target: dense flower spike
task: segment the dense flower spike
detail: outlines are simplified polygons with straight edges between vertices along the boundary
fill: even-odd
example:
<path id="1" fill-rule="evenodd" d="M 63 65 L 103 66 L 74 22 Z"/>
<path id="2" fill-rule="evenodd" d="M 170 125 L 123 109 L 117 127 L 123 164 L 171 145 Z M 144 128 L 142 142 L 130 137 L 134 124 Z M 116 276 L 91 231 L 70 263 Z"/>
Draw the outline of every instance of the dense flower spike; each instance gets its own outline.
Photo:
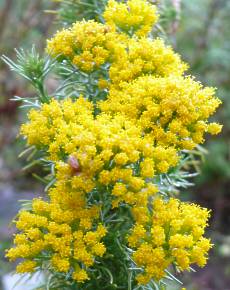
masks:
<path id="1" fill-rule="evenodd" d="M 159 198 L 156 198 L 153 203 L 152 212 L 147 222 L 140 223 L 136 223 L 129 238 L 128 238 L 130 246 L 137 249 L 133 256 L 134 261 L 136 262 L 138 266 L 143 267 L 144 273 L 138 275 L 137 279 L 140 284 L 147 284 L 151 278 L 158 280 L 167 275 L 164 271 L 169 265 L 173 263 L 181 270 L 189 270 L 190 265 L 195 263 L 202 267 L 206 264 L 207 252 L 211 247 L 210 240 L 203 237 L 204 230 L 207 224 L 207 220 L 209 216 L 209 212 L 205 209 L 203 209 L 196 205 L 192 204 L 183 203 L 176 199 L 172 198 L 167 202 Z"/>
<path id="2" fill-rule="evenodd" d="M 89 21 L 77 22 L 69 28 L 58 32 L 48 43 L 47 50 L 50 55 L 57 58 L 63 66 L 71 64 L 79 74 L 88 77 L 87 84 L 96 86 L 96 93 L 92 90 L 75 98 L 52 98 L 38 109 L 29 111 L 29 122 L 21 126 L 21 133 L 27 140 L 28 144 L 42 150 L 45 159 L 54 164 L 55 172 L 55 184 L 48 190 L 49 201 L 38 199 L 33 200 L 31 211 L 21 211 L 15 224 L 20 232 L 15 237 L 15 247 L 7 251 L 7 257 L 12 260 L 19 258 L 25 259 L 17 267 L 18 273 L 31 272 L 43 265 L 43 259 L 50 262 L 52 270 L 66 274 L 79 283 L 88 282 L 91 278 L 91 271 L 111 246 L 106 239 L 108 235 L 106 227 L 114 229 L 110 222 L 114 216 L 119 218 L 120 209 L 125 209 L 129 214 L 129 225 L 122 234 L 133 251 L 132 259 L 142 271 L 135 277 L 139 284 L 147 284 L 151 279 L 158 280 L 165 276 L 165 271 L 172 263 L 180 270 L 188 270 L 191 264 L 205 265 L 208 251 L 211 247 L 210 241 L 203 236 L 209 215 L 208 211 L 193 204 L 183 203 L 171 197 L 163 199 L 155 183 L 156 178 L 167 173 L 179 163 L 182 150 L 192 150 L 197 144 L 204 143 L 204 133 L 217 134 L 221 129 L 221 125 L 207 121 L 220 104 L 220 100 L 214 96 L 215 89 L 204 87 L 190 76 L 184 76 L 187 66 L 173 50 L 160 39 L 154 39 L 147 37 L 158 17 L 155 6 L 143 0 L 130 0 L 125 3 L 110 0 L 104 12 L 105 24 Z M 97 98 L 102 90 L 104 98 Z M 93 84 L 89 82 L 93 74 Z"/>

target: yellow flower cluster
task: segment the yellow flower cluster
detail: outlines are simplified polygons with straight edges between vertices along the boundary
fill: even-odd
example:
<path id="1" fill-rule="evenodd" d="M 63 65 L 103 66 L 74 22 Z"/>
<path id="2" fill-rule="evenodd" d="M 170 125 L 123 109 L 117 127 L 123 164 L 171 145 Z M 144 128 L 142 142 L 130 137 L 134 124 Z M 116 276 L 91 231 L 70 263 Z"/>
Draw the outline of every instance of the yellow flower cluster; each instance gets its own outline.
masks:
<path id="1" fill-rule="evenodd" d="M 98 185 L 106 187 L 109 183 L 113 188 L 112 193 L 116 199 L 114 206 L 118 205 L 119 201 L 124 200 L 129 203 L 132 204 L 139 200 L 139 195 L 147 197 L 157 191 L 155 186 L 147 184 L 146 177 L 154 177 L 154 168 L 161 168 L 167 160 L 172 164 L 176 164 L 178 158 L 173 158 L 174 154 L 174 150 L 170 149 L 165 149 L 161 147 L 151 148 L 148 138 L 142 139 L 140 130 L 130 122 L 122 115 L 117 115 L 114 119 L 105 114 L 99 115 L 94 120 L 92 107 L 91 103 L 80 97 L 76 102 L 67 99 L 61 102 L 53 100 L 48 104 L 44 104 L 40 111 L 31 111 L 29 117 L 31 122 L 22 126 L 22 132 L 28 139 L 29 144 L 39 146 L 45 146 L 49 154 L 48 158 L 56 162 L 57 180 L 56 187 L 62 186 L 67 181 L 74 190 L 78 191 L 78 196 L 74 195 L 81 207 L 80 197 L 83 193 L 83 197 Z M 140 163 L 141 176 L 137 177 L 133 167 L 133 163 L 137 162 L 141 155 L 147 158 Z M 58 202 L 63 202 L 66 195 L 61 194 Z M 56 201 L 59 195 L 54 193 Z M 74 200 L 69 200 L 70 207 Z M 64 193 L 68 188 L 62 189 Z"/>
<path id="2" fill-rule="evenodd" d="M 114 49 L 115 53 L 119 55 L 113 59 L 109 71 L 109 76 L 112 84 L 112 88 L 118 87 L 125 82 L 131 82 L 139 77 L 144 76 L 166 77 L 172 75 L 178 76 L 183 74 L 183 72 L 187 69 L 187 65 L 181 61 L 180 57 L 173 51 L 171 47 L 165 45 L 163 41 L 158 38 L 154 40 L 147 38 L 128 38 L 127 41 L 117 47 L 114 45 L 116 49 Z"/>
<path id="3" fill-rule="evenodd" d="M 211 246 L 209 240 L 202 237 L 209 215 L 208 211 L 192 204 L 181 203 L 175 199 L 171 199 L 167 202 L 156 197 L 157 187 L 152 181 L 155 176 L 164 173 L 178 164 L 181 150 L 193 148 L 204 141 L 204 133 L 218 134 L 222 127 L 216 123 L 208 123 L 208 119 L 215 111 L 221 102 L 214 95 L 214 88 L 205 88 L 191 77 L 183 75 L 188 65 L 183 63 L 177 54 L 161 40 L 148 38 L 148 33 L 157 19 L 156 8 L 143 0 L 130 0 L 125 3 L 120 3 L 110 0 L 104 14 L 106 24 L 100 24 L 94 21 L 77 22 L 71 27 L 58 32 L 48 43 L 47 50 L 52 56 L 68 60 L 80 70 L 89 73 L 108 68 L 108 79 L 103 79 L 99 73 L 98 88 L 107 90 L 107 96 L 100 101 L 89 101 L 87 96 L 79 96 L 76 101 L 69 98 L 59 101 L 53 98 L 46 104 L 42 104 L 40 109 L 29 111 L 29 122 L 22 126 L 21 133 L 26 138 L 29 145 L 33 145 L 47 153 L 45 157 L 55 164 L 55 184 L 49 191 L 49 202 L 35 198 L 32 211 L 21 211 L 17 221 L 17 228 L 22 232 L 15 236 L 16 247 L 9 250 L 7 256 L 13 260 L 19 258 L 25 259 L 17 268 L 17 272 L 30 272 L 40 265 L 38 257 L 46 257 L 56 271 L 73 273 L 72 278 L 80 283 L 90 279 L 88 268 L 92 266 L 96 258 L 103 256 L 106 250 L 102 240 L 107 231 L 101 223 L 100 216 L 106 197 L 115 211 L 121 203 L 129 204 L 135 224 L 128 238 L 130 246 L 136 249 L 133 258 L 137 265 L 143 268 L 143 273 L 137 277 L 140 284 L 145 284 L 152 278 L 158 280 L 164 276 L 164 270 L 173 262 L 181 270 L 189 269 L 190 264 L 195 263 L 202 267 L 206 262 L 206 254 Z M 148 203 L 153 199 L 152 209 Z"/>
<path id="4" fill-rule="evenodd" d="M 122 31 L 133 36 L 134 32 L 138 36 L 144 36 L 151 30 L 153 26 L 156 22 L 158 18 L 155 6 L 149 4 L 145 1 L 141 0 L 128 0 L 127 3 L 119 3 L 113 0 L 110 0 L 104 12 L 104 16 L 106 23 L 118 31 Z"/>
<path id="5" fill-rule="evenodd" d="M 141 127 L 128 120 L 123 114 L 118 114 L 112 118 L 109 114 L 99 114 L 94 118 L 92 104 L 80 97 L 75 102 L 70 99 L 66 99 L 60 102 L 53 99 L 49 104 L 44 104 L 40 111 L 32 110 L 29 115 L 30 122 L 22 126 L 22 134 L 26 136 L 30 145 L 45 146 L 49 155 L 48 158 L 56 162 L 57 176 L 57 182 L 68 180 L 74 189 L 86 194 L 98 185 L 103 186 L 113 185 L 112 194 L 116 199 L 113 206 L 117 206 L 120 201 L 125 201 L 130 204 L 141 203 L 143 199 L 148 200 L 148 196 L 153 194 L 157 191 L 156 187 L 147 181 L 148 178 L 153 178 L 156 172 L 160 173 L 167 172 L 168 168 L 177 164 L 178 158 L 176 151 L 173 147 L 153 146 L 153 140 L 149 134 L 144 137 Z M 61 199 L 65 198 L 61 195 Z"/>
<path id="6" fill-rule="evenodd" d="M 152 208 L 152 212 L 149 216 L 148 220 L 141 223 L 136 223 L 128 239 L 131 247 L 136 248 L 133 257 L 136 264 L 144 269 L 144 272 L 138 275 L 137 279 L 140 284 L 146 284 L 153 278 L 159 280 L 167 274 L 163 271 L 173 262 L 180 270 L 189 270 L 190 265 L 195 263 L 202 267 L 206 264 L 206 256 L 208 251 L 212 246 L 209 239 L 203 237 L 204 230 L 207 224 L 207 220 L 209 216 L 209 211 L 194 204 L 188 204 L 172 198 L 168 201 L 165 201 L 160 198 L 156 198 L 153 202 Z"/>
<path id="7" fill-rule="evenodd" d="M 16 246 L 8 250 L 6 256 L 11 260 L 15 260 L 22 257 L 25 260 L 19 264 L 16 269 L 17 273 L 33 272 L 39 266 L 42 259 L 50 261 L 53 269 L 58 272 L 68 273 L 69 272 L 73 273 L 72 278 L 78 282 L 83 282 L 88 279 L 87 268 L 93 265 L 95 258 L 103 256 L 105 251 L 105 247 L 101 240 L 106 234 L 106 228 L 99 223 L 96 227 L 92 225 L 92 220 L 98 217 L 98 208 L 94 207 L 89 208 L 85 208 L 77 203 L 77 198 L 74 198 L 75 192 L 69 193 L 65 193 L 65 199 L 69 198 L 69 202 L 72 197 L 73 203 L 67 208 L 67 202 L 64 201 L 61 203 L 54 201 L 54 190 L 58 196 L 63 193 L 60 188 L 54 188 L 50 194 L 52 195 L 51 202 L 47 202 L 40 199 L 34 199 L 32 203 L 33 211 L 21 211 L 16 222 L 16 226 L 21 232 L 15 236 L 14 242 Z"/>
<path id="8" fill-rule="evenodd" d="M 172 76 L 158 77 L 148 76 L 140 77 L 136 80 L 130 83 L 127 82 L 122 84 L 117 88 L 112 87 L 107 100 L 100 103 L 100 107 L 103 112 L 116 114 L 120 112 L 126 116 L 142 128 L 143 132 L 147 132 L 154 143 L 163 146 L 176 148 L 178 150 L 189 149 L 193 149 L 196 145 L 204 142 L 204 133 L 208 132 L 212 134 L 216 134 L 220 132 L 221 126 L 215 123 L 207 124 L 208 117 L 213 114 L 221 101 L 214 96 L 214 88 L 203 88 L 201 84 L 195 81 L 190 77 L 186 77 L 171 75 Z"/>
<path id="9" fill-rule="evenodd" d="M 106 41 L 108 41 L 108 37 L 105 35 L 109 32 L 109 27 L 98 23 L 92 20 L 87 22 L 84 21 L 75 23 L 71 29 L 64 29 L 56 34 L 55 38 L 49 41 L 48 42 L 47 50 L 51 55 L 65 57 L 69 58 L 74 64 L 84 71 L 91 71 L 99 67 L 106 62 L 109 56 L 109 52 L 106 48 Z"/>

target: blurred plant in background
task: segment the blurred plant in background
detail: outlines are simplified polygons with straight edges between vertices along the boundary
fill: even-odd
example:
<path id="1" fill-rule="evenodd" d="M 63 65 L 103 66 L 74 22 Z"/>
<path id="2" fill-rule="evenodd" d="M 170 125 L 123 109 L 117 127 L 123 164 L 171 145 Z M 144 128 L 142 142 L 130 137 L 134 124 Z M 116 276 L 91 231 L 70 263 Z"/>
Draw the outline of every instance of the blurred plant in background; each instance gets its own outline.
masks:
<path id="1" fill-rule="evenodd" d="M 202 82 L 211 84 L 218 88 L 218 94 L 223 101 L 224 105 L 215 117 L 220 120 L 225 124 L 222 134 L 214 141 L 212 140 L 208 143 L 209 155 L 202 169 L 203 173 L 200 182 L 215 180 L 216 185 L 219 181 L 223 185 L 230 177 L 229 149 L 230 123 L 230 100 L 229 96 L 230 82 L 229 76 L 230 74 L 230 38 L 226 37 L 230 29 L 230 1 L 220 0 L 190 1 L 182 1 L 183 10 L 181 16 L 180 28 L 177 32 L 176 37 L 176 43 L 177 49 L 190 64 L 190 71 L 199 77 Z"/>
<path id="2" fill-rule="evenodd" d="M 17 109 L 20 103 L 9 101 L 14 95 L 22 95 L 28 97 L 34 94 L 29 84 L 19 78 L 15 78 L 5 63 L 1 61 L 0 64 L 0 155 L 0 195 L 1 199 L 0 214 L 1 218 L 0 223 L 0 276 L 11 267 L 4 258 L 4 249 L 9 246 L 9 236 L 13 230 L 12 228 L 7 228 L 8 224 L 19 208 L 19 204 L 12 202 L 16 199 L 30 198 L 33 187 L 39 192 L 40 185 L 35 180 L 31 178 L 31 173 L 28 171 L 21 171 L 21 168 L 25 165 L 23 160 L 19 160 L 18 156 L 23 148 L 24 142 L 15 138 L 18 134 L 18 122 L 25 118 L 25 113 Z M 53 24 L 53 17 L 44 13 L 44 10 L 56 8 L 56 4 L 48 1 L 44 1 L 36 0 L 32 1 L 22 0 L 18 1 L 12 0 L 0 0 L 0 17 L 1 21 L 0 32 L 0 55 L 5 54 L 14 59 L 15 53 L 14 48 L 19 47 L 26 49 L 31 47 L 31 43 L 35 44 L 38 50 L 43 49 L 45 42 L 44 36 L 48 34 L 50 25 Z"/>
<path id="3" fill-rule="evenodd" d="M 49 1 L 37 1 L 37 0 L 29 2 L 25 0 L 20 1 L 8 0 L 7 1 L 1 0 L 0 3 L 0 17 L 1 21 L 0 34 L 0 54 L 8 54 L 6 55 L 12 58 L 15 54 L 14 48 L 21 47 L 25 49 L 31 47 L 31 40 L 36 46 L 38 50 L 44 47 L 45 43 L 44 36 L 49 33 L 49 29 L 51 22 L 53 25 L 53 17 L 44 13 L 44 9 L 53 8 L 56 6 L 47 2 Z M 17 154 L 21 151 L 15 143 L 15 139 L 17 120 L 22 116 L 20 112 L 17 108 L 19 104 L 9 100 L 15 95 L 31 96 L 33 92 L 28 84 L 21 79 L 16 79 L 8 69 L 6 64 L 1 61 L 0 64 L 0 114 L 1 122 L 0 145 L 1 152 L 5 160 L 1 159 L 0 166 L 1 170 L 0 177 L 0 181 L 12 180 L 18 172 L 20 162 L 17 158 Z M 8 147 L 10 142 L 12 146 Z"/>
<path id="4" fill-rule="evenodd" d="M 87 20 L 94 19 L 101 22 L 103 21 L 103 19 L 102 15 L 106 4 L 107 4 L 107 0 L 81 0 L 83 1 L 75 0 L 51 0 L 54 2 L 59 3 L 58 9 L 51 11 L 51 13 L 53 13 L 57 15 L 57 20 L 65 26 L 68 26 L 75 22 L 83 19 Z"/>

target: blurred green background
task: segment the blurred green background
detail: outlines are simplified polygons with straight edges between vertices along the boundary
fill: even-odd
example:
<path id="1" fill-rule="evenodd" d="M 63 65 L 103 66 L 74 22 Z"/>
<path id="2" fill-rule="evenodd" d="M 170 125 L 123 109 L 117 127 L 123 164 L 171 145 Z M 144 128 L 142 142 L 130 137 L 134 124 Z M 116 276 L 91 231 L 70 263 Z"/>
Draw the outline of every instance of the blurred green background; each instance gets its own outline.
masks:
<path id="1" fill-rule="evenodd" d="M 216 87 L 218 97 L 224 102 L 214 118 L 225 125 L 221 135 L 206 140 L 205 147 L 209 151 L 205 156 L 205 161 L 201 166 L 201 174 L 193 180 L 196 186 L 185 192 L 186 198 L 212 209 L 212 218 L 210 222 L 209 233 L 215 244 L 208 264 L 204 269 L 200 269 L 195 273 L 189 273 L 180 277 L 185 283 L 188 289 L 197 290 L 230 290 L 230 139 L 230 0 L 167 0 L 161 1 L 165 17 L 161 20 L 168 40 L 190 65 L 189 74 L 195 75 L 203 84 Z M 34 179 L 30 170 L 23 171 L 21 168 L 25 165 L 25 160 L 17 158 L 23 147 L 23 141 L 17 137 L 19 127 L 25 117 L 25 111 L 18 108 L 19 104 L 9 100 L 15 95 L 24 96 L 34 95 L 32 89 L 22 80 L 10 72 L 8 68 L 4 63 L 0 61 L 0 200 L 0 276 L 13 269 L 14 265 L 9 264 L 4 257 L 4 249 L 9 247 L 14 228 L 10 226 L 10 222 L 19 208 L 18 200 L 30 199 L 36 195 L 42 195 L 42 185 Z M 57 29 L 58 25 L 55 20 L 55 15 L 45 11 L 56 9 L 60 4 L 56 2 L 37 0 L 0 0 L 0 55 L 4 54 L 14 59 L 15 53 L 14 48 L 31 48 L 33 43 L 42 52 L 47 38 Z M 32 169 L 39 172 L 40 167 Z"/>

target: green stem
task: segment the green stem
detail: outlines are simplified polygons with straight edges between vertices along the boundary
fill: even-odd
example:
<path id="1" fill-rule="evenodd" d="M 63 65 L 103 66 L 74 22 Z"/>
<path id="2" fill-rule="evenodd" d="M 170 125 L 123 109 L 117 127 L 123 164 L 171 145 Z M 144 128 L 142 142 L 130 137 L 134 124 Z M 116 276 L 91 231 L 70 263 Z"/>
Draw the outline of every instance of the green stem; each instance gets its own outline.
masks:
<path id="1" fill-rule="evenodd" d="M 38 80 L 39 81 L 36 81 L 34 85 L 35 85 L 35 86 L 39 92 L 40 96 L 39 96 L 41 103 L 47 103 L 49 102 L 49 98 L 47 93 L 45 89 L 42 81 Z"/>

